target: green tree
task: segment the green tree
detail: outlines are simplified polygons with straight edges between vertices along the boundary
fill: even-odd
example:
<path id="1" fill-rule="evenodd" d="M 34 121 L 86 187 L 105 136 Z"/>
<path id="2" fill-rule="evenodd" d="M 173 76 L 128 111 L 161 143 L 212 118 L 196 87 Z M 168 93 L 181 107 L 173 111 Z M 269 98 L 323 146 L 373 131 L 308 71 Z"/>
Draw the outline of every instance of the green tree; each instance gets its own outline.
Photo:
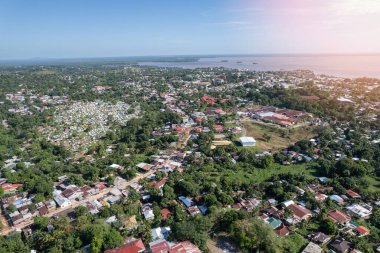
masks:
<path id="1" fill-rule="evenodd" d="M 333 221 L 329 220 L 331 219 L 326 219 L 328 220 L 324 220 L 321 224 L 321 228 L 320 226 L 321 231 L 329 235 L 335 235 L 337 232 L 337 228 Z"/>

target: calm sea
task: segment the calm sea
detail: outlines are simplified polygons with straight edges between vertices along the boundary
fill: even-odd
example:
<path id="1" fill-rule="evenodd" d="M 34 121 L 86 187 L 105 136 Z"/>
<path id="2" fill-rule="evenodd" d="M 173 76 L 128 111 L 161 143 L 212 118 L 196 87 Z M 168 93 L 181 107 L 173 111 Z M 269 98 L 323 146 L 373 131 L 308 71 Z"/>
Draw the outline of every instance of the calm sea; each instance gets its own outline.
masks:
<path id="1" fill-rule="evenodd" d="M 140 62 L 139 65 L 143 65 L 165 67 L 171 67 L 188 68 L 192 69 L 196 68 L 215 67 L 223 67 L 237 69 L 244 69 L 260 71 L 296 70 L 300 69 L 311 70 L 318 74 L 322 74 L 331 75 L 339 77 L 371 77 L 380 78 L 380 54 L 374 55 L 294 55 L 284 56 L 286 55 L 238 56 L 202 57 L 197 61 L 187 62 Z"/>

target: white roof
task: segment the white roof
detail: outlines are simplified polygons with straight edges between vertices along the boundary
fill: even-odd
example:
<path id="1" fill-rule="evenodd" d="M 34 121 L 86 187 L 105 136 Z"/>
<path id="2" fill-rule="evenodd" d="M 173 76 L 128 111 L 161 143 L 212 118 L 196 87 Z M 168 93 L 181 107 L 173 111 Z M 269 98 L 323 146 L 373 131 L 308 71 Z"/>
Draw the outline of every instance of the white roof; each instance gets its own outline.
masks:
<path id="1" fill-rule="evenodd" d="M 252 137 L 240 137 L 240 142 L 256 142 L 256 140 Z"/>
<path id="2" fill-rule="evenodd" d="M 273 116 L 274 112 L 262 112 L 257 114 L 261 117 L 269 117 Z"/>
<path id="3" fill-rule="evenodd" d="M 105 222 L 109 224 L 116 222 L 117 220 L 116 216 L 114 216 L 116 215 L 112 216 L 108 218 L 107 218 Z"/>
<path id="4" fill-rule="evenodd" d="M 288 201 L 283 202 L 283 204 L 286 208 L 287 207 L 291 205 L 296 203 L 292 200 L 288 200 Z"/>
<path id="5" fill-rule="evenodd" d="M 168 233 L 166 232 L 170 231 L 170 227 L 157 227 L 159 228 L 155 228 L 151 230 L 151 232 L 153 240 L 158 239 L 164 239 L 165 237 L 164 233 Z"/>
<path id="6" fill-rule="evenodd" d="M 119 189 L 115 188 L 111 190 L 110 193 L 115 196 L 119 196 L 123 194 L 122 193 Z"/>
<path id="7" fill-rule="evenodd" d="M 154 215 L 153 210 L 145 210 L 147 211 L 143 211 L 145 212 L 143 213 L 146 220 L 147 219 L 154 218 Z"/>
<path id="8" fill-rule="evenodd" d="M 66 198 L 61 195 L 56 195 L 54 198 L 54 199 L 59 206 L 61 206 L 65 203 L 69 203 L 70 205 L 71 201 L 70 200 Z"/>
<path id="9" fill-rule="evenodd" d="M 312 242 L 310 242 L 304 249 L 302 252 L 303 253 L 320 253 L 322 252 L 322 248 L 318 245 Z"/>

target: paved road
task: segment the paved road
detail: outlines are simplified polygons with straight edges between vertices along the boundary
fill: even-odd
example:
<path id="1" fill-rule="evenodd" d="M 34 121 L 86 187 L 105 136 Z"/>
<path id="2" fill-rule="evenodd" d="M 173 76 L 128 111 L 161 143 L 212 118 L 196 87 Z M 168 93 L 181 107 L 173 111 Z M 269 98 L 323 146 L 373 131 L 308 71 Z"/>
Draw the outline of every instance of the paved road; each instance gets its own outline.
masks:
<path id="1" fill-rule="evenodd" d="M 100 192 L 95 195 L 91 195 L 91 196 L 81 201 L 72 201 L 72 204 L 69 206 L 61 208 L 57 208 L 56 210 L 52 211 L 44 216 L 44 217 L 48 217 L 59 216 L 60 213 L 65 212 L 66 212 L 86 203 L 87 202 L 99 199 L 103 197 L 107 194 L 112 190 L 118 187 L 114 186 L 109 188 L 104 189 Z M 3 228 L 3 229 L 0 233 L 2 235 L 6 235 L 16 230 L 20 230 L 24 228 L 33 224 L 33 218 L 31 218 L 15 226 L 10 227 L 8 226 Z M 124 189 L 134 183 L 136 183 L 140 180 L 145 178 L 156 172 L 153 170 L 143 174 L 139 174 L 133 179 L 129 181 L 122 185 L 118 186 L 120 190 Z"/>

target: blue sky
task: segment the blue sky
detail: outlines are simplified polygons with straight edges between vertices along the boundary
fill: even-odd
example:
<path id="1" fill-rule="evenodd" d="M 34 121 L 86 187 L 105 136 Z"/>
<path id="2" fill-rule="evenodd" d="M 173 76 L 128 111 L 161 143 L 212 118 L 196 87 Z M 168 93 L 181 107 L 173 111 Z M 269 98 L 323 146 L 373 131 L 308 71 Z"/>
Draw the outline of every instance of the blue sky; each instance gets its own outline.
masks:
<path id="1" fill-rule="evenodd" d="M 373 0 L 200 0 L 83 0 L 0 0 L 0 59 L 24 59 L 37 57 L 50 58 L 68 58 L 118 56 L 168 55 L 259 53 L 339 53 L 380 52 L 380 1 Z"/>

